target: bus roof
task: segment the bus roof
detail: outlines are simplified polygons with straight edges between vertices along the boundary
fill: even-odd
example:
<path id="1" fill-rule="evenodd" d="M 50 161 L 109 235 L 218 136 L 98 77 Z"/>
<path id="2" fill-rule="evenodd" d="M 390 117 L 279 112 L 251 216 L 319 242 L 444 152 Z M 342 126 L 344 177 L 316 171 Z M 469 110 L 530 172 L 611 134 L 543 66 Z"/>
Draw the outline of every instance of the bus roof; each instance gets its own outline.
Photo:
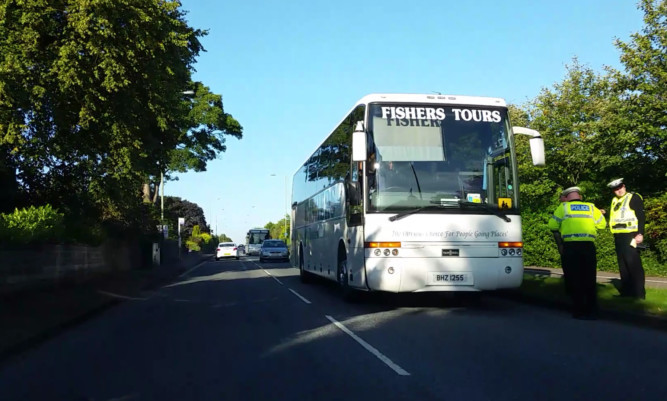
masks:
<path id="1" fill-rule="evenodd" d="M 451 95 L 431 94 L 393 94 L 389 93 L 385 94 L 369 94 L 361 98 L 356 104 L 367 104 L 373 102 L 403 102 L 426 103 L 458 104 L 463 105 L 474 105 L 487 106 L 506 107 L 506 103 L 504 99 L 500 98 L 473 96 Z"/>

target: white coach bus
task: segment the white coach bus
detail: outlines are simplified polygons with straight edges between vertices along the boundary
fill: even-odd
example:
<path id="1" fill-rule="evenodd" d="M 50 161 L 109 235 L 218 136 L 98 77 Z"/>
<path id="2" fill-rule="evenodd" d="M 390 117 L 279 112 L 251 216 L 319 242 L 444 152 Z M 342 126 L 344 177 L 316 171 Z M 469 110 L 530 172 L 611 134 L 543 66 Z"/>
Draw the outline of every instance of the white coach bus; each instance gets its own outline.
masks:
<path id="1" fill-rule="evenodd" d="M 506 102 L 499 98 L 418 94 L 372 94 L 362 98 L 294 174 L 292 187 L 291 262 L 300 269 L 301 279 L 306 282 L 315 275 L 338 281 L 346 298 L 356 290 L 398 292 L 458 291 L 479 291 L 519 287 L 523 276 L 521 217 L 519 213 L 519 185 L 514 140 L 514 134 L 529 134 L 533 165 L 544 165 L 544 144 L 537 130 L 510 126 Z"/>
<path id="2" fill-rule="evenodd" d="M 262 244 L 264 240 L 270 238 L 269 230 L 264 228 L 254 228 L 250 229 L 246 235 L 246 246 L 245 251 L 247 255 L 259 255 Z"/>

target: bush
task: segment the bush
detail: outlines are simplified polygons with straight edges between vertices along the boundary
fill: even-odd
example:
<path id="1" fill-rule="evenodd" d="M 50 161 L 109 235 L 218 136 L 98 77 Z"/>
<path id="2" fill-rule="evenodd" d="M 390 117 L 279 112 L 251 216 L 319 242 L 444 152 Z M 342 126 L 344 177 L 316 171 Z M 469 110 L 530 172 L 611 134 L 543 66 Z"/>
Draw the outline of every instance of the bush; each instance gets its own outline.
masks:
<path id="1" fill-rule="evenodd" d="M 646 216 L 645 237 L 645 241 L 654 254 L 657 260 L 663 263 L 667 263 L 667 193 L 665 193 L 656 198 L 647 198 L 644 202 Z"/>
<path id="2" fill-rule="evenodd" d="M 63 214 L 54 209 L 48 204 L 45 206 L 16 209 L 12 214 L 0 214 L 0 238 L 5 242 L 12 244 L 26 244 L 38 242 L 58 242 L 62 239 L 63 227 Z"/>
<path id="3" fill-rule="evenodd" d="M 560 257 L 552 234 L 546 225 L 552 213 L 544 213 L 526 212 L 522 215 L 524 250 L 524 265 L 529 266 L 561 268 Z M 667 246 L 667 239 L 663 233 L 667 233 L 667 224 L 666 217 L 661 217 L 657 209 L 661 206 L 660 212 L 667 214 L 664 210 L 667 204 L 663 198 L 662 203 L 656 202 L 647 202 L 651 209 L 647 208 L 647 220 L 646 237 L 650 237 L 649 243 L 650 249 L 642 252 L 642 261 L 647 276 L 667 276 L 667 264 L 663 259 L 667 254 L 661 246 Z M 608 229 L 598 231 L 596 243 L 598 271 L 618 272 L 618 264 L 616 256 L 613 236 Z M 649 229 L 649 219 L 653 220 Z M 662 221 L 656 221 L 659 217 Z"/>
<path id="4" fill-rule="evenodd" d="M 561 264 L 560 257 L 553 235 L 546 225 L 552 213 L 543 213 L 527 212 L 522 215 L 522 222 L 524 249 L 524 264 L 527 266 L 551 267 L 560 268 Z"/>

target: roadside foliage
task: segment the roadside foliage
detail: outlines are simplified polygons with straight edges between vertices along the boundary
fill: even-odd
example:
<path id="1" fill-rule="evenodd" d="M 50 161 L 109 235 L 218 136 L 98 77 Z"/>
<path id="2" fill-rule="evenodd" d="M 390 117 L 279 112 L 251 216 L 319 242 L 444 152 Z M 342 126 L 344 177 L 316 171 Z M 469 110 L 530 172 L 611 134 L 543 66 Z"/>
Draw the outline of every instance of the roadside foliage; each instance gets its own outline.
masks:
<path id="1" fill-rule="evenodd" d="M 125 238 L 130 234 L 156 237 L 158 224 L 169 225 L 169 237 L 177 237 L 177 218 L 186 217 L 181 235 L 193 249 L 228 237 L 204 239 L 203 234 L 212 232 L 199 206 L 179 198 L 165 197 L 164 221 L 160 222 L 160 183 L 173 179 L 175 173 L 206 170 L 207 164 L 227 150 L 226 138 L 242 139 L 243 126 L 223 108 L 222 95 L 213 93 L 205 83 L 193 81 L 194 64 L 203 48 L 199 40 L 208 32 L 189 26 L 177 0 L 10 0 L 0 3 L 0 187 L 0 213 L 4 213 L 0 229 L 3 240 L 16 244 L 41 240 L 98 243 L 108 237 Z M 649 249 L 642 253 L 647 273 L 667 275 L 667 69 L 667 0 L 641 0 L 638 5 L 644 16 L 644 26 L 626 41 L 615 40 L 622 68 L 596 72 L 576 58 L 567 67 L 562 81 L 546 88 L 525 104 L 509 106 L 512 123 L 540 130 L 544 138 L 548 165 L 540 169 L 531 165 L 527 138 L 516 138 L 521 190 L 526 265 L 559 267 L 560 259 L 546 222 L 558 203 L 558 192 L 575 184 L 583 189 L 585 199 L 607 210 L 613 195 L 605 183 L 623 176 L 629 190 L 643 195 L 647 214 L 646 239 Z M 604 270 L 617 270 L 611 235 L 605 230 L 598 239 L 598 266 Z M 266 224 L 274 238 L 284 238 L 289 231 L 289 218 Z"/>
<path id="2" fill-rule="evenodd" d="M 642 0 L 639 5 L 644 14 L 644 26 L 641 32 L 633 34 L 628 42 L 616 41 L 624 71 L 607 68 L 605 74 L 598 74 L 575 58 L 567 68 L 563 81 L 541 91 L 535 99 L 523 105 L 513 105 L 510 109 L 513 124 L 528 126 L 541 132 L 545 142 L 547 165 L 543 168 L 535 168 L 530 161 L 527 141 L 517 137 L 519 172 L 522 180 L 521 193 L 522 216 L 524 224 L 525 262 L 527 266 L 560 267 L 560 260 L 553 238 L 546 226 L 550 214 L 558 206 L 558 195 L 562 189 L 575 185 L 582 188 L 584 200 L 594 203 L 598 208 L 608 210 L 613 194 L 605 185 L 612 180 L 623 176 L 628 191 L 641 194 L 644 200 L 646 215 L 645 241 L 649 248 L 641 253 L 647 275 L 667 275 L 667 124 L 667 0 Z M 601 232 L 597 241 L 599 270 L 614 271 L 618 270 L 611 233 L 607 230 Z"/>
<path id="3" fill-rule="evenodd" d="M 196 58 L 203 49 L 199 40 L 207 32 L 188 26 L 178 0 L 8 0 L 0 4 L 0 164 L 0 183 L 3 189 L 0 199 L 0 212 L 47 203 L 63 212 L 65 232 L 81 242 L 97 241 L 109 236 L 124 237 L 126 233 L 155 233 L 159 215 L 155 213 L 160 176 L 170 179 L 173 172 L 205 171 L 207 162 L 226 150 L 225 136 L 242 137 L 242 126 L 223 109 L 222 96 L 212 93 L 205 84 L 191 80 Z"/>

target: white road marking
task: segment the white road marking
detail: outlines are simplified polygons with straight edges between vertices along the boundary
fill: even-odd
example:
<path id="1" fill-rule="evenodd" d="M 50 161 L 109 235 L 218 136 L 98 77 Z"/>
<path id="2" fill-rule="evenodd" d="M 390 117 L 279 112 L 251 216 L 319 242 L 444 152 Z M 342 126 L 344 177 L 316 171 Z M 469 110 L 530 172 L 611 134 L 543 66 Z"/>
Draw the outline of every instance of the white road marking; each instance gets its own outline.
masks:
<path id="1" fill-rule="evenodd" d="M 355 334 L 341 323 L 337 321 L 332 317 L 328 315 L 325 315 L 327 319 L 331 321 L 334 325 L 344 332 L 350 336 L 368 351 L 382 361 L 399 375 L 405 376 L 409 376 L 411 374 L 406 371 L 392 361 L 387 357 L 381 353 L 375 348 L 366 342 Z"/>
<path id="2" fill-rule="evenodd" d="M 311 301 L 310 301 L 298 293 L 294 290 L 290 288 L 288 288 L 291 292 L 299 298 L 305 303 L 307 304 L 311 304 Z M 268 271 L 266 269 L 262 269 L 267 275 L 271 277 L 279 283 L 280 285 L 284 285 L 279 279 L 274 276 Z"/>
<path id="3" fill-rule="evenodd" d="M 311 302 L 309 300 L 302 296 L 294 290 L 290 288 L 289 289 L 290 291 L 299 298 L 305 303 L 307 304 L 311 304 Z"/>
<path id="4" fill-rule="evenodd" d="M 278 284 L 283 285 L 284 285 L 282 281 L 278 280 L 278 277 L 275 276 L 267 271 L 268 270 L 262 269 L 267 275 L 278 282 Z"/>
<path id="5" fill-rule="evenodd" d="M 179 276 L 179 277 L 183 277 L 187 275 L 196 269 L 200 267 L 209 261 L 204 261 L 202 262 L 190 269 L 180 275 Z"/>
<path id="6" fill-rule="evenodd" d="M 265 273 L 271 277 L 281 285 L 284 285 L 279 279 L 271 274 L 271 273 L 264 269 L 262 269 Z"/>
<path id="7" fill-rule="evenodd" d="M 101 290 L 96 291 L 101 294 L 109 296 L 115 298 L 129 300 L 137 300 L 144 301 L 148 299 L 149 298 L 145 298 L 133 297 L 117 294 Z"/>

